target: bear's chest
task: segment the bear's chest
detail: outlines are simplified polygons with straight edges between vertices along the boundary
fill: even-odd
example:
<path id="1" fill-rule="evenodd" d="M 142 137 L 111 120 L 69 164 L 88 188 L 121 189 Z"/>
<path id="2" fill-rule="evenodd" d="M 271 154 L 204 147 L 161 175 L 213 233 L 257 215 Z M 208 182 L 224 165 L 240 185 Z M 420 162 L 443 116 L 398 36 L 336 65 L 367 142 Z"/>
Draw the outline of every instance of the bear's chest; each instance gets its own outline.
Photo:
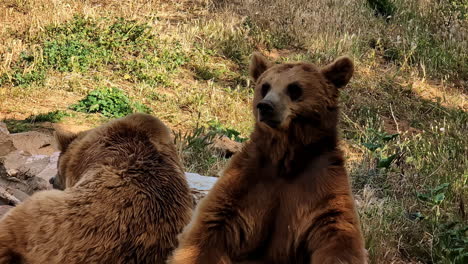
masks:
<path id="1" fill-rule="evenodd" d="M 282 264 L 291 263 L 310 263 L 310 257 L 311 253 L 308 250 L 307 238 L 312 227 L 312 221 L 314 217 L 315 202 L 314 199 L 314 182 L 298 180 L 300 182 L 287 182 L 283 181 L 279 184 L 273 184 L 277 187 L 275 191 L 270 193 L 268 200 L 273 202 L 274 209 L 271 210 L 272 213 L 268 217 L 264 219 L 263 230 L 257 232 L 263 233 L 263 238 L 249 257 L 249 261 L 256 261 L 259 263 Z"/>
<path id="2" fill-rule="evenodd" d="M 278 193 L 278 201 L 279 205 L 274 222 L 272 226 L 272 233 L 270 250 L 267 254 L 267 258 L 273 260 L 283 260 L 277 263 L 309 263 L 310 252 L 308 252 L 308 238 L 313 225 L 314 211 L 316 206 L 315 202 L 313 189 L 310 183 L 303 183 L 292 187 L 286 186 L 282 191 Z"/>

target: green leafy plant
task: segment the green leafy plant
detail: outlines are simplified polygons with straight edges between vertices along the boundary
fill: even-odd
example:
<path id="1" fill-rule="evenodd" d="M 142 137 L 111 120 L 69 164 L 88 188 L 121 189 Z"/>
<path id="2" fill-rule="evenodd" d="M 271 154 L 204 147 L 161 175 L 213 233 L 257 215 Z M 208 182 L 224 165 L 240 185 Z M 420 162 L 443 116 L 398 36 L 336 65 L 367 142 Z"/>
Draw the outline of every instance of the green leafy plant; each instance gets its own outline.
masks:
<path id="1" fill-rule="evenodd" d="M 227 128 L 217 121 L 208 122 L 208 125 L 204 126 L 197 122 L 196 126 L 191 130 L 184 132 L 179 131 L 174 133 L 174 142 L 178 149 L 184 163 L 189 169 L 207 175 L 213 175 L 219 172 L 220 167 L 212 168 L 219 165 L 228 160 L 221 154 L 211 147 L 215 138 L 221 135 L 224 135 L 239 142 L 245 141 L 247 139 L 241 137 L 239 132 L 233 129 Z"/>
<path id="2" fill-rule="evenodd" d="M 444 183 L 432 189 L 431 189 L 426 193 L 417 193 L 417 196 L 420 200 L 430 204 L 436 206 L 440 205 L 445 198 L 445 192 L 449 186 L 449 183 Z"/>
<path id="3" fill-rule="evenodd" d="M 238 142 L 243 142 L 247 140 L 247 139 L 240 136 L 240 132 L 234 129 L 226 127 L 217 121 L 211 121 L 209 124 L 210 133 L 216 135 L 222 135 L 226 136 L 231 139 Z"/>
<path id="4" fill-rule="evenodd" d="M 442 256 L 441 263 L 446 263 L 461 264 L 468 263 L 468 226 L 466 223 L 454 222 L 439 225 L 439 233 L 436 245 L 441 254 L 438 255 Z"/>
<path id="5" fill-rule="evenodd" d="M 134 102 L 121 90 L 117 88 L 101 88 L 103 89 L 98 89 L 91 92 L 83 99 L 76 104 L 71 106 L 71 109 L 79 112 L 92 113 L 100 113 L 107 117 L 120 117 L 125 116 L 134 112 L 150 112 L 150 109 L 144 105 L 138 102 Z"/>
<path id="6" fill-rule="evenodd" d="M 202 151 L 208 146 L 212 144 L 215 134 L 211 133 L 206 133 L 206 127 L 201 127 L 197 125 L 193 130 L 184 133 L 180 132 L 175 133 L 174 141 L 175 143 L 180 142 L 184 142 L 185 146 L 183 148 L 195 151 L 195 152 Z"/>
<path id="7" fill-rule="evenodd" d="M 207 133 L 206 127 L 200 126 L 197 122 L 197 124 L 192 130 L 185 132 L 177 131 L 179 132 L 174 132 L 174 142 L 177 147 L 179 152 L 179 156 L 181 157 L 183 162 L 186 167 L 189 167 L 190 170 L 195 171 L 202 173 L 207 173 L 213 165 L 217 162 L 218 158 L 212 151 L 209 147 L 213 142 L 215 134 L 211 133 Z"/>
<path id="8" fill-rule="evenodd" d="M 205 64 L 201 65 L 194 65 L 194 67 L 193 67 L 197 78 L 201 80 L 210 80 L 219 78 L 219 77 L 221 73 L 220 72 L 213 69 L 212 69 Z"/>
<path id="9" fill-rule="evenodd" d="M 3 121 L 6 125 L 9 132 L 12 133 L 19 133 L 31 130 L 35 127 L 33 123 L 29 122 L 24 122 L 26 121 L 22 120 L 6 119 L 8 120 L 3 120 Z"/>
<path id="10" fill-rule="evenodd" d="M 105 67 L 111 67 L 116 72 L 121 73 L 124 79 L 134 82 L 144 82 L 154 86 L 160 84 L 170 86 L 169 78 L 171 74 L 176 72 L 179 67 L 188 61 L 179 43 L 164 41 L 158 38 L 147 24 L 121 18 L 114 19 L 104 18 L 98 19 L 86 18 L 82 16 L 75 16 L 71 21 L 57 26 L 48 26 L 43 34 L 38 37 L 38 45 L 22 52 L 18 61 L 14 63 L 10 72 L 3 73 L 0 77 L 0 85 L 9 84 L 16 86 L 23 86 L 41 82 L 46 78 L 46 74 L 50 69 L 62 72 L 86 72 L 92 69 L 101 69 Z"/>
<path id="11" fill-rule="evenodd" d="M 390 134 L 372 129 L 369 129 L 369 134 L 373 135 L 365 142 L 361 144 L 371 151 L 375 156 L 377 160 L 376 167 L 379 168 L 389 168 L 393 161 L 397 158 L 397 154 L 387 154 L 388 150 L 388 143 L 400 135 L 398 134 Z"/>
<path id="12" fill-rule="evenodd" d="M 446 195 L 449 191 L 450 183 L 443 183 L 423 193 L 417 193 L 417 198 L 431 207 L 433 214 L 426 218 L 427 222 L 434 229 L 435 239 L 436 239 L 435 246 L 436 257 L 439 259 L 439 263 L 451 263 L 458 264 L 467 263 L 468 259 L 468 226 L 466 223 L 456 222 L 447 222 L 441 218 L 441 205 L 446 199 Z"/>

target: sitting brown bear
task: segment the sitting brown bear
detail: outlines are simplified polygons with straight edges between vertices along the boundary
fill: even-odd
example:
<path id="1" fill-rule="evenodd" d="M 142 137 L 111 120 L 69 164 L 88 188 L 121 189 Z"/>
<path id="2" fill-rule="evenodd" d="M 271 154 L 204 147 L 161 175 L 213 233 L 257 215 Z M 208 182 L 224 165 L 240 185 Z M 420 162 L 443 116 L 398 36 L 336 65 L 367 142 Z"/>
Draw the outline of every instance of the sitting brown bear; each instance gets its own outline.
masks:
<path id="1" fill-rule="evenodd" d="M 54 190 L 39 192 L 7 213 L 0 222 L 0 263 L 161 263 L 165 263 L 169 253 L 177 246 L 177 235 L 190 220 L 192 202 L 185 176 L 167 127 L 158 119 L 146 114 L 133 114 L 88 131 L 76 134 L 55 133 L 61 153 L 58 165 L 58 174 L 53 182 L 55 187 L 64 188 L 64 191 Z"/>
<path id="2" fill-rule="evenodd" d="M 343 57 L 321 69 L 307 63 L 287 63 L 273 66 L 259 54 L 253 54 L 250 72 L 256 83 L 253 110 L 256 119 L 255 128 L 249 141 L 240 153 L 234 156 L 222 176 L 208 195 L 201 201 L 193 218 L 180 237 L 180 245 L 169 260 L 171 264 L 259 263 L 270 264 L 304 263 L 323 264 L 361 264 L 366 262 L 365 249 L 348 177 L 344 164 L 343 154 L 337 147 L 338 96 L 340 88 L 347 84 L 353 73 L 353 63 L 349 58 Z"/>

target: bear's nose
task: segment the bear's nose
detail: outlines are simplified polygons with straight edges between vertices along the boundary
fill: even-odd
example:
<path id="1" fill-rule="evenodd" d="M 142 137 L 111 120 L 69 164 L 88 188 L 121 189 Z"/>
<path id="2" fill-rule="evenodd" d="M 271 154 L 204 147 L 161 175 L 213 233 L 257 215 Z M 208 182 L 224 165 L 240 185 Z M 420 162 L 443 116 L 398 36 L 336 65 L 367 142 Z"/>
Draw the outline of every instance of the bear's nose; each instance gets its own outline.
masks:
<path id="1" fill-rule="evenodd" d="M 54 185 L 55 179 L 55 177 L 53 177 L 49 179 L 49 183 L 53 185 Z"/>
<path id="2" fill-rule="evenodd" d="M 268 100 L 261 100 L 257 105 L 257 109 L 259 109 L 259 110 L 262 115 L 269 114 L 273 113 L 274 111 L 274 106 L 272 102 Z"/>

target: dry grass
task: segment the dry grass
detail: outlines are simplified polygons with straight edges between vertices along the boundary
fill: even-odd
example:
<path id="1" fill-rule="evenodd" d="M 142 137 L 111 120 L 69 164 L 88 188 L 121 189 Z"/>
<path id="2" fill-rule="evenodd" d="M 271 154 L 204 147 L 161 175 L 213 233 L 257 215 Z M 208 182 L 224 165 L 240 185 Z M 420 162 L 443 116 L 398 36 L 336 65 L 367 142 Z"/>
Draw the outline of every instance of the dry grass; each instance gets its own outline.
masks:
<path id="1" fill-rule="evenodd" d="M 247 0 L 225 1 L 209 1 L 91 0 L 87 1 L 5 0 L 0 2 L 0 120 L 6 119 L 15 130 L 35 129 L 39 126 L 50 128 L 50 124 L 25 123 L 24 119 L 32 115 L 60 110 L 68 114 L 56 126 L 77 130 L 91 127 L 108 120 L 97 114 L 76 113 L 68 108 L 93 90 L 102 87 L 118 87 L 134 100 L 142 102 L 173 129 L 176 143 L 187 170 L 209 175 L 218 175 L 228 161 L 210 148 L 210 134 L 238 131 L 241 137 L 248 137 L 252 126 L 251 104 L 252 93 L 247 71 L 248 57 L 253 50 L 260 50 L 275 61 L 305 60 L 324 65 L 339 55 L 348 54 L 354 58 L 357 71 L 351 83 L 342 93 L 342 136 L 355 191 L 371 263 L 457 263 L 453 251 L 466 233 L 448 234 L 445 225 L 451 222 L 466 223 L 467 182 L 468 132 L 467 96 L 468 64 L 467 17 L 457 5 L 453 11 L 445 1 L 392 1 L 398 8 L 391 18 L 379 17 L 362 1 L 307 1 L 295 0 L 255 1 Z M 76 14 L 96 24 L 79 30 L 109 29 L 119 17 L 127 25 L 147 25 L 155 37 L 141 40 L 152 57 L 145 57 L 136 49 L 129 46 L 106 50 L 119 55 L 110 59 L 101 54 L 83 55 L 84 61 L 89 60 L 91 66 L 81 69 L 60 70 L 46 64 L 46 41 L 63 40 L 65 34 L 55 33 L 57 28 L 71 28 L 77 21 Z M 396 153 L 394 162 L 379 169 L 378 162 Z M 76 32 L 78 41 L 91 46 L 97 44 Z M 170 69 L 164 66 L 173 60 L 184 61 Z M 430 194 L 438 186 L 442 186 L 443 199 L 436 193 Z M 384 136 L 399 133 L 395 139 L 384 141 Z M 143 73 L 163 80 L 144 79 Z M 31 78 L 15 83 L 9 80 L 26 77 Z M 78 49 L 70 51 L 76 57 L 81 54 Z M 420 197 L 429 194 L 429 202 Z M 380 146 L 369 151 L 371 145 Z M 123 68 L 127 64 L 135 68 Z"/>
<path id="2" fill-rule="evenodd" d="M 214 1 L 226 10 L 234 10 L 250 19 L 262 29 L 267 29 L 277 35 L 282 36 L 284 40 L 314 53 L 315 58 L 318 62 L 327 61 L 343 54 L 347 54 L 364 59 L 370 58 L 374 60 L 377 55 L 387 61 L 397 64 L 401 70 L 413 71 L 417 70 L 421 75 L 430 74 L 443 78 L 462 79 L 466 82 L 468 78 L 468 20 L 466 16 L 467 5 L 462 1 L 453 1 L 457 6 L 453 7 L 443 1 L 379 1 L 394 3 L 399 9 L 387 20 L 379 16 L 361 0 L 344 1 L 328 0 L 309 1 L 297 0 L 253 1 L 249 0 L 221 1 Z"/>

